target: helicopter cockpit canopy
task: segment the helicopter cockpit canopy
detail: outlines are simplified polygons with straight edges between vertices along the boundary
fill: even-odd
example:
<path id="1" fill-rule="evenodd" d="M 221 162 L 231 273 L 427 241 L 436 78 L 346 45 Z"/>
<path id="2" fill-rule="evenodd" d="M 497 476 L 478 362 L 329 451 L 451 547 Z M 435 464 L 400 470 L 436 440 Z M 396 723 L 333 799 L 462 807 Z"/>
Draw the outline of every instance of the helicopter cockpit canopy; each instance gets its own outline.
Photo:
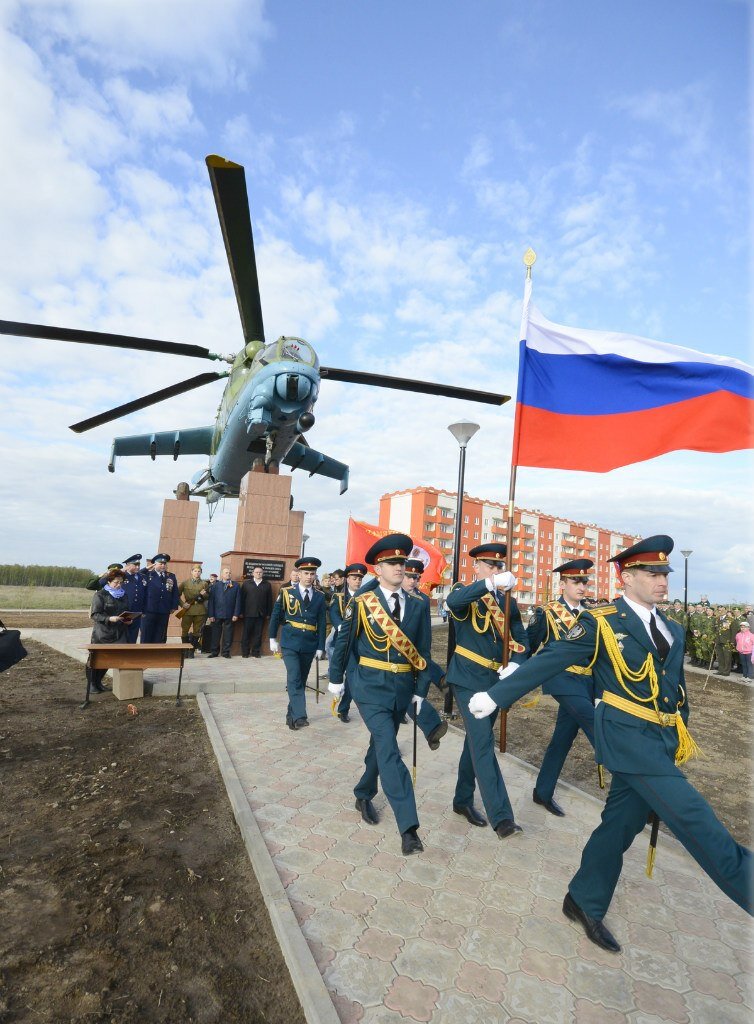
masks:
<path id="1" fill-rule="evenodd" d="M 255 355 L 252 365 L 252 373 L 267 365 L 280 361 L 293 362 L 298 362 L 310 367 L 319 372 L 319 361 L 315 351 L 308 342 L 301 338 L 289 336 L 282 336 L 276 341 L 266 345 Z"/>

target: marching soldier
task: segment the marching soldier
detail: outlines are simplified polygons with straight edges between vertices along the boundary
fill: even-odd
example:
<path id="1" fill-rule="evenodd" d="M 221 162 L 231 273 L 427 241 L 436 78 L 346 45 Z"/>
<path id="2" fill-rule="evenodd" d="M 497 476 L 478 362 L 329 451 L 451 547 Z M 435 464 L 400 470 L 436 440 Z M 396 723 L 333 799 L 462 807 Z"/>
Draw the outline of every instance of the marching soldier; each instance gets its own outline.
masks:
<path id="1" fill-rule="evenodd" d="M 565 813 L 553 797 L 556 785 L 566 759 L 580 727 L 594 748 L 594 704 L 595 694 L 592 674 L 578 666 L 570 666 L 567 670 L 541 684 L 543 693 L 553 696 L 559 705 L 555 728 L 543 759 L 533 792 L 533 800 L 554 815 L 562 817 Z M 560 575 L 562 596 L 535 610 L 534 617 L 527 630 L 530 647 L 533 654 L 559 639 L 575 625 L 583 609 L 582 602 L 585 596 L 589 581 L 588 573 L 595 563 L 589 559 L 574 559 L 552 570 Z"/>
<path id="2" fill-rule="evenodd" d="M 337 638 L 337 634 L 345 619 L 347 610 L 360 587 L 367 572 L 366 564 L 361 563 L 352 563 L 345 568 L 345 586 L 343 591 L 333 593 L 329 609 L 330 619 L 333 629 L 326 646 L 330 647 L 330 658 L 332 649 Z M 350 721 L 349 713 L 352 700 L 352 696 L 350 688 L 348 666 L 346 666 L 344 678 L 344 690 L 337 706 L 337 714 L 340 721 L 346 723 Z"/>
<path id="3" fill-rule="evenodd" d="M 625 594 L 612 604 L 584 612 L 560 642 L 553 643 L 526 666 L 509 666 L 500 681 L 488 691 L 474 694 L 469 704 L 473 715 L 483 717 L 509 706 L 540 683 L 554 677 L 573 664 L 591 668 L 602 696 L 595 713 L 596 756 L 612 772 L 612 783 L 601 821 L 583 850 L 580 867 L 570 883 L 562 908 L 566 917 L 581 924 L 590 940 L 605 950 L 619 952 L 620 946 L 603 923 L 621 872 L 624 853 L 646 825 L 650 811 L 659 816 L 706 873 L 735 902 L 752 915 L 752 852 L 737 843 L 678 767 L 698 751 L 686 728 L 689 713 L 683 674 L 683 632 L 679 625 L 656 612 L 656 603 L 666 596 L 672 538 L 660 535 L 643 540 L 614 557 Z"/>
<path id="4" fill-rule="evenodd" d="M 410 719 L 416 717 L 417 725 L 424 735 L 431 750 L 438 750 L 441 740 L 448 730 L 448 723 L 442 720 L 436 709 L 429 700 L 425 700 L 422 704 L 417 716 L 412 706 L 409 710 Z M 421 599 L 425 606 L 426 614 L 430 622 L 430 636 L 431 634 L 431 605 L 430 598 L 420 590 L 421 577 L 424 570 L 424 563 L 419 559 L 408 558 L 406 562 L 403 589 Z M 444 674 L 442 668 L 435 662 L 430 660 L 429 667 L 431 680 L 442 693 Z"/>
<path id="5" fill-rule="evenodd" d="M 144 611 L 142 617 L 141 643 L 166 643 L 169 615 L 177 609 L 179 601 L 177 580 L 174 574 L 167 571 L 167 564 L 170 560 L 170 555 L 159 553 L 150 561 L 154 568 L 147 573 L 144 600 Z"/>
<path id="6" fill-rule="evenodd" d="M 181 606 L 179 613 L 181 624 L 181 643 L 191 643 L 193 649 L 188 653 L 188 657 L 193 658 L 201 640 L 202 634 L 208 615 L 207 605 L 210 588 L 209 581 L 201 579 L 201 565 L 194 565 L 191 570 L 190 578 L 182 582 L 179 587 L 179 595 Z"/>
<path id="7" fill-rule="evenodd" d="M 413 546 L 411 538 L 402 534 L 391 534 L 374 543 L 365 556 L 365 561 L 374 567 L 375 579 L 360 589 L 346 612 L 346 626 L 339 630 L 330 667 L 330 692 L 342 696 L 344 672 L 348 666 L 353 697 L 370 734 L 364 773 L 354 789 L 357 809 L 366 823 L 375 825 L 380 820 L 372 802 L 378 787 L 378 779 L 395 816 L 401 838 L 402 853 L 408 855 L 423 851 L 423 845 L 417 833 L 419 825 L 411 777 L 401 757 L 397 740 L 398 728 L 412 702 L 419 710 L 429 687 L 430 624 L 422 602 L 402 589 L 405 561 Z"/>
<path id="8" fill-rule="evenodd" d="M 127 626 L 126 633 L 126 642 L 131 643 L 137 643 L 141 624 L 139 616 L 143 613 L 146 594 L 146 588 L 147 582 L 145 577 L 140 571 L 141 553 L 130 555 L 124 562 L 124 574 L 122 586 L 125 591 L 128 604 L 128 610 L 137 615 L 136 619 Z"/>
<path id="9" fill-rule="evenodd" d="M 457 584 L 446 598 L 446 605 L 454 621 L 456 644 L 447 672 L 447 681 L 452 685 L 455 698 L 464 720 L 466 732 L 463 750 L 459 763 L 453 810 L 474 826 L 485 827 L 488 821 L 472 806 L 476 782 L 479 787 L 486 812 L 499 838 L 504 839 L 523 830 L 515 823 L 513 811 L 495 751 L 493 728 L 495 716 L 486 721 L 479 721 L 469 712 L 469 701 L 475 691 L 492 687 L 498 681 L 497 672 L 502 662 L 504 626 L 504 593 L 515 585 L 515 576 L 503 570 L 507 549 L 505 544 L 496 542 L 479 545 L 470 551 L 477 581 L 467 586 Z M 510 651 L 513 659 L 525 660 L 528 650 L 527 637 L 516 601 L 510 598 Z"/>
<path id="10" fill-rule="evenodd" d="M 321 658 L 324 652 L 326 607 L 324 595 L 313 587 L 316 571 L 321 565 L 321 560 L 306 555 L 295 562 L 295 569 L 300 579 L 297 584 L 282 588 L 274 605 L 269 627 L 270 646 L 273 653 L 281 652 L 287 674 L 287 690 L 289 700 L 285 722 L 291 730 L 298 730 L 309 725 L 306 708 L 305 687 L 312 661 Z M 282 628 L 280 644 L 277 639 L 278 630 Z"/>

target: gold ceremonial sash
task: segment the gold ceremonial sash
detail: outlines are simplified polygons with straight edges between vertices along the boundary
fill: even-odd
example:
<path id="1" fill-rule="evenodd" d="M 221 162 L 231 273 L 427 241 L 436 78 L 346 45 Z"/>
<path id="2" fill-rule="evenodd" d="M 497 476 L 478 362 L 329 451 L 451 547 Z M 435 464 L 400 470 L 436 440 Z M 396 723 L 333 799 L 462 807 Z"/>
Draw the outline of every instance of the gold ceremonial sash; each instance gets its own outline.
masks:
<path id="1" fill-rule="evenodd" d="M 498 629 L 501 637 L 504 637 L 505 627 L 505 615 L 491 592 L 488 592 L 481 597 L 481 601 L 488 611 L 493 622 Z M 525 647 L 517 642 L 509 634 L 509 648 L 514 653 L 524 653 Z"/>
<path id="2" fill-rule="evenodd" d="M 573 615 L 566 605 L 559 601 L 555 600 L 544 606 L 544 612 L 548 625 L 548 631 L 551 631 L 555 640 L 561 639 L 563 632 L 567 632 L 576 624 L 578 617 Z M 592 669 L 574 665 L 569 667 L 565 670 L 573 674 L 588 676 L 592 675 Z"/>
<path id="3" fill-rule="evenodd" d="M 370 640 L 373 640 L 373 634 L 368 619 L 367 612 L 383 631 L 387 642 L 382 651 L 386 650 L 391 646 L 404 656 L 413 668 L 418 671 L 425 669 L 427 663 L 410 639 L 404 633 L 399 626 L 383 607 L 376 593 L 372 590 L 355 599 L 359 606 L 359 621 L 364 627 Z M 373 643 L 376 650 L 380 649 Z"/>

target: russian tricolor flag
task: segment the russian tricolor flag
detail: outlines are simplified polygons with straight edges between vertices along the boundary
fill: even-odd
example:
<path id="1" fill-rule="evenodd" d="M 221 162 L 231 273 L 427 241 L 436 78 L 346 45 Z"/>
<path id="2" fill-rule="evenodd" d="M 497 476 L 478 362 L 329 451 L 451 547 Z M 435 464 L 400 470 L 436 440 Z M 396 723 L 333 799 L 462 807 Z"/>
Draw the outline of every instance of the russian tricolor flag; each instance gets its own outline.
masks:
<path id="1" fill-rule="evenodd" d="M 754 447 L 754 368 L 732 358 L 712 355 L 635 336 L 559 326 L 548 321 L 526 300 L 523 322 L 512 465 L 603 472 L 681 449 L 722 452 Z"/>

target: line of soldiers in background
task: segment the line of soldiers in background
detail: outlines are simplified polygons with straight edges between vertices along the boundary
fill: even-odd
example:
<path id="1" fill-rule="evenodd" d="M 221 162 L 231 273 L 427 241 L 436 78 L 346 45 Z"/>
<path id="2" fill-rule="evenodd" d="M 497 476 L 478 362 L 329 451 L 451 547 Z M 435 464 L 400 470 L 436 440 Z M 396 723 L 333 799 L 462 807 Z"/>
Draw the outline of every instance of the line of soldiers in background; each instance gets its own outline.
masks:
<path id="1" fill-rule="evenodd" d="M 698 603 L 688 606 L 688 612 L 684 611 L 683 604 L 679 599 L 662 609 L 671 618 L 682 626 L 686 632 L 686 651 L 690 658 L 691 664 L 708 670 L 716 666 L 717 675 L 727 676 L 734 672 L 739 672 L 746 678 L 754 678 L 751 659 L 751 636 L 754 632 L 754 610 L 751 605 L 713 605 L 705 599 Z"/>

